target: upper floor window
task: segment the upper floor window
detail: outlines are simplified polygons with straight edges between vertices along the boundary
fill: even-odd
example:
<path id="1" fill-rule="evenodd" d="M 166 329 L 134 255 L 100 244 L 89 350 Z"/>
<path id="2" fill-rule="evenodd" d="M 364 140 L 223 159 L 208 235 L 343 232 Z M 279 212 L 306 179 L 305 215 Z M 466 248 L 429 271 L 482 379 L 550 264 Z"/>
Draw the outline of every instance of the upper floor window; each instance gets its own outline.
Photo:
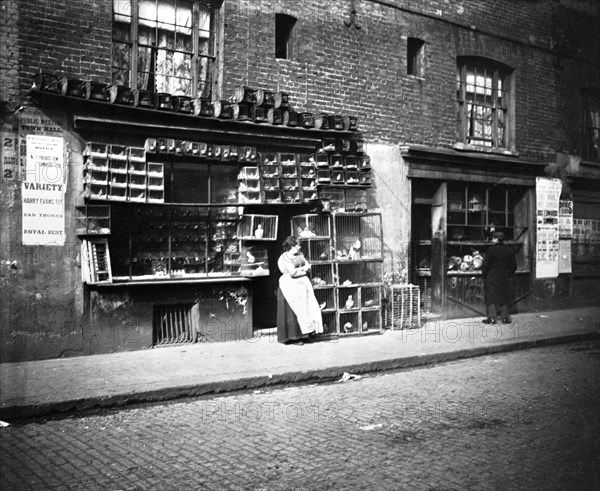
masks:
<path id="1" fill-rule="evenodd" d="M 215 62 L 215 22 L 216 10 L 213 2 L 207 1 L 165 0 L 113 0 L 113 40 L 112 73 L 113 83 L 156 92 L 165 92 L 174 95 L 210 97 Z"/>
<path id="2" fill-rule="evenodd" d="M 510 71 L 507 67 L 491 61 L 478 58 L 459 58 L 457 75 L 458 127 L 459 141 L 466 144 L 502 149 L 506 149 L 512 147 L 511 131 L 513 123 L 513 115 L 510 106 L 511 90 Z"/>
<path id="3" fill-rule="evenodd" d="M 592 90 L 583 90 L 583 142 L 582 155 L 583 159 L 589 160 L 600 161 L 600 89 Z"/>
<path id="4" fill-rule="evenodd" d="M 276 58 L 285 59 L 293 59 L 295 54 L 294 51 L 294 35 L 296 20 L 294 17 L 284 14 L 275 14 L 275 54 Z"/>
<path id="5" fill-rule="evenodd" d="M 407 40 L 407 74 L 419 77 L 423 77 L 424 73 L 424 48 L 425 44 L 423 40 L 416 38 L 409 38 Z"/>

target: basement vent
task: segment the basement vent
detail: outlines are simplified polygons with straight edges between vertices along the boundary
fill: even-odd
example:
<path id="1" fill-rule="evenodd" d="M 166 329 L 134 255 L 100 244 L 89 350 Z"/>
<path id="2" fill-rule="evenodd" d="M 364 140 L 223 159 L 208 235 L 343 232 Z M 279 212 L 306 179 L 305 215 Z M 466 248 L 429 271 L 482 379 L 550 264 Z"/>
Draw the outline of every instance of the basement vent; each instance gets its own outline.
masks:
<path id="1" fill-rule="evenodd" d="M 153 315 L 153 337 L 155 346 L 184 343 L 190 343 L 194 342 L 194 331 L 192 325 L 192 318 L 193 304 L 172 304 L 168 305 L 155 305 Z"/>

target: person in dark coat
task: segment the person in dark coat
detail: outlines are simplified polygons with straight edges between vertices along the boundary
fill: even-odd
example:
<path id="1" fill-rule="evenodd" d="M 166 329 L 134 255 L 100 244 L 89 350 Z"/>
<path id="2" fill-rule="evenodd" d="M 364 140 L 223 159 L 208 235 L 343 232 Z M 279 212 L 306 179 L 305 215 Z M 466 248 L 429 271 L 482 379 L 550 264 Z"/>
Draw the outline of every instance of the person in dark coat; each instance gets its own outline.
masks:
<path id="1" fill-rule="evenodd" d="M 484 291 L 488 317 L 481 322 L 488 324 L 496 324 L 497 307 L 500 307 L 503 323 L 508 324 L 512 322 L 509 315 L 509 305 L 513 298 L 511 283 L 511 279 L 515 272 L 517 267 L 514 250 L 508 245 L 504 244 L 504 234 L 501 232 L 494 232 L 494 238 L 498 241 L 489 247 L 485 255 L 482 266 L 482 275 L 484 279 Z"/>

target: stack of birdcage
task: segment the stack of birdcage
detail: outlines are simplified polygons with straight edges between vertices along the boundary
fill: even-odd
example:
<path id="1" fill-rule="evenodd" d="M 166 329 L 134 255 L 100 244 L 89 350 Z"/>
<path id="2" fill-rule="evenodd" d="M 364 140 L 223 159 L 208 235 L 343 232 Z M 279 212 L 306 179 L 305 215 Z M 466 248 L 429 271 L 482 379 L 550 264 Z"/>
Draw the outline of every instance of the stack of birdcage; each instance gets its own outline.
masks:
<path id="1" fill-rule="evenodd" d="M 420 297 L 420 290 L 418 286 L 410 284 L 404 284 L 400 285 L 390 285 L 386 290 L 386 295 L 388 302 L 388 306 L 386 318 L 388 327 L 398 330 L 403 329 L 419 328 L 421 324 Z"/>

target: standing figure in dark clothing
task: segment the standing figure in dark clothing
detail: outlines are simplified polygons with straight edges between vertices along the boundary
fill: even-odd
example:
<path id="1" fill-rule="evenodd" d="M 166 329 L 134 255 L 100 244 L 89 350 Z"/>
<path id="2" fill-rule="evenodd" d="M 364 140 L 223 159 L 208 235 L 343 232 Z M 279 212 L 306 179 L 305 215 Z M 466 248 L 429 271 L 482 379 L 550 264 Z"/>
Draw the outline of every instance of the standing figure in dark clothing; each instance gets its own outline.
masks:
<path id="1" fill-rule="evenodd" d="M 512 322 L 509 315 L 509 304 L 511 303 L 513 295 L 511 285 L 511 279 L 515 272 L 517 267 L 514 251 L 509 245 L 504 244 L 504 233 L 495 231 L 494 236 L 497 242 L 488 248 L 482 266 L 482 275 L 484 279 L 485 302 L 487 307 L 487 311 L 488 317 L 481 322 L 488 324 L 496 324 L 497 307 L 501 307 L 502 323 L 508 324 Z"/>

